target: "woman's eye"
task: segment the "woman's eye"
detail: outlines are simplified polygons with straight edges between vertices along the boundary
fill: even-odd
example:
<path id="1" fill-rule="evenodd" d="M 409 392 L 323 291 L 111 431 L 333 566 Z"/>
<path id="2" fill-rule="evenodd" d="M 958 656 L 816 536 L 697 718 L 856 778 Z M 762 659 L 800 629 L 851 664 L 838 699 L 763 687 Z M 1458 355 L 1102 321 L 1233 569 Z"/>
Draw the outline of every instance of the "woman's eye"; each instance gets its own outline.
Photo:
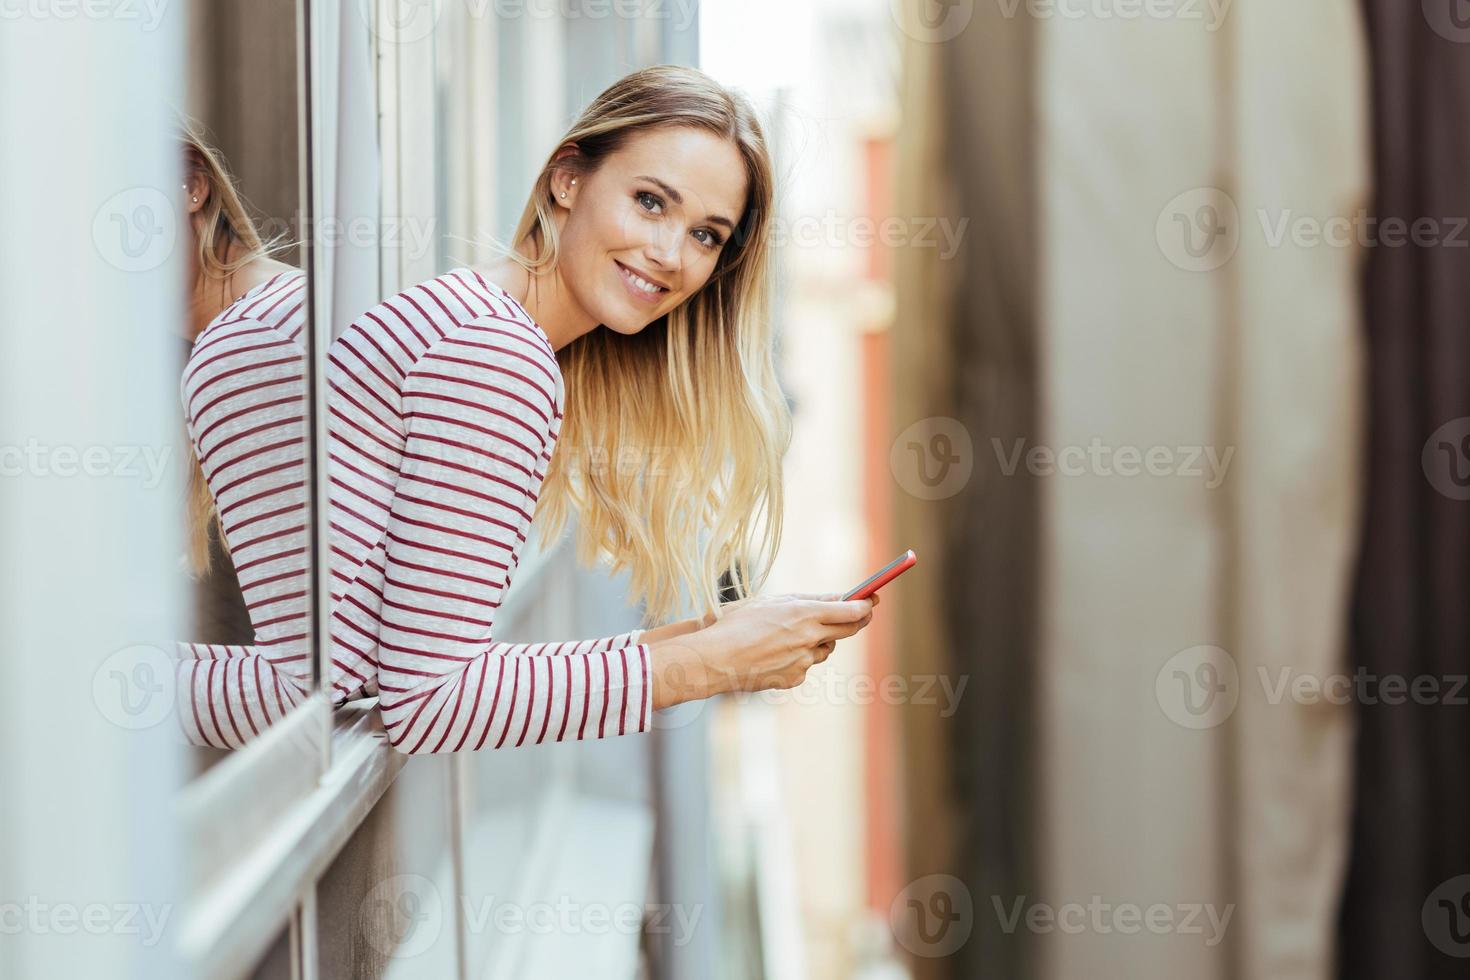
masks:
<path id="1" fill-rule="evenodd" d="M 651 201 L 654 205 L 661 206 L 662 202 L 660 198 L 650 192 L 642 191 L 636 191 L 635 197 L 646 210 L 652 210 L 652 207 L 644 201 Z"/>
<path id="2" fill-rule="evenodd" d="M 697 235 L 701 234 L 707 236 L 703 239 L 698 239 L 702 245 L 712 248 L 717 248 L 724 242 L 718 235 L 707 229 L 697 229 L 695 233 Z"/>

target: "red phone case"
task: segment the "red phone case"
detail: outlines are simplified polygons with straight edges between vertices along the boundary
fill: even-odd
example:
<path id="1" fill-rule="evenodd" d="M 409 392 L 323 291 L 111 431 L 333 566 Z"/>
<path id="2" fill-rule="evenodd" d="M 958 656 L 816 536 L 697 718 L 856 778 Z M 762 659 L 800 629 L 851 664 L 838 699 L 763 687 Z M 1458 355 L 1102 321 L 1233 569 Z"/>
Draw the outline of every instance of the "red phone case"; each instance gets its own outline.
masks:
<path id="1" fill-rule="evenodd" d="M 886 584 L 916 564 L 916 554 L 910 549 L 881 569 L 872 576 L 842 597 L 844 600 L 868 598 Z"/>

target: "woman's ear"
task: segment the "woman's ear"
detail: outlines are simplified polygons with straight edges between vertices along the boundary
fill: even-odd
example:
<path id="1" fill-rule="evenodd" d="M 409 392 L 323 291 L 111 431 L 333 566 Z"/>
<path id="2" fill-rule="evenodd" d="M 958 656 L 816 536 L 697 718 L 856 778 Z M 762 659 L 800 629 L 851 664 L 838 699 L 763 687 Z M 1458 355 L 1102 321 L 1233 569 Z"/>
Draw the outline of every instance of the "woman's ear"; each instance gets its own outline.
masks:
<path id="1" fill-rule="evenodd" d="M 184 203 L 185 213 L 193 214 L 199 211 L 209 199 L 210 189 L 209 183 L 200 173 L 192 173 L 185 180 L 183 185 Z"/>
<path id="2" fill-rule="evenodd" d="M 559 170 L 552 176 L 551 185 L 556 202 L 569 209 L 575 200 L 579 182 L 579 178 L 564 170 Z"/>
<path id="3" fill-rule="evenodd" d="M 554 201 L 569 209 L 576 198 L 578 187 L 585 182 L 578 179 L 576 164 L 581 150 L 574 142 L 560 148 L 554 156 L 553 161 L 554 167 L 550 180 L 550 187 Z"/>

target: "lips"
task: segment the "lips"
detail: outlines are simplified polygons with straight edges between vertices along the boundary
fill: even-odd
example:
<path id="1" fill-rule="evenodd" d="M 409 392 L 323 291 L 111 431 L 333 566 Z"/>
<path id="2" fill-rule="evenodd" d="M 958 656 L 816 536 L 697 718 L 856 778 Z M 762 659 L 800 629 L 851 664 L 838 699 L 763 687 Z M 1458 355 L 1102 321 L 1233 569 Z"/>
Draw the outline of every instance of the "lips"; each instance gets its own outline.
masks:
<path id="1" fill-rule="evenodd" d="M 651 290 L 645 289 L 641 282 L 650 282 L 645 278 L 618 261 L 614 259 L 619 271 L 619 275 L 630 294 L 634 299 L 646 302 L 656 302 L 670 290 L 653 282 L 658 288 Z"/>

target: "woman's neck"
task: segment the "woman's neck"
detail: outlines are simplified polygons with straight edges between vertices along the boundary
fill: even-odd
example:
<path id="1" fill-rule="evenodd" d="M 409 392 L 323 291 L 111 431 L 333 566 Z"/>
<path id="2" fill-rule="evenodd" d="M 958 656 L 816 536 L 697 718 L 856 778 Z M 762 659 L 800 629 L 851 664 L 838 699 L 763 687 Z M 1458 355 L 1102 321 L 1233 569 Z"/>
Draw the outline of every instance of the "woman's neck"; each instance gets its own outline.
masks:
<path id="1" fill-rule="evenodd" d="M 577 303 L 562 280 L 557 268 L 534 275 L 511 258 L 502 258 L 481 270 L 484 277 L 505 289 L 519 303 L 546 334 L 554 350 L 558 350 L 597 327 L 599 323 Z M 529 239 L 518 246 L 524 255 L 535 255 L 535 249 Z"/>
<path id="2" fill-rule="evenodd" d="M 293 267 L 270 258 L 262 256 L 251 260 L 223 278 L 205 276 L 196 259 L 192 265 L 192 287 L 186 323 L 186 339 L 193 340 L 226 308 L 252 289 Z M 224 258 L 227 263 L 238 256 L 238 250 L 234 244 Z"/>

